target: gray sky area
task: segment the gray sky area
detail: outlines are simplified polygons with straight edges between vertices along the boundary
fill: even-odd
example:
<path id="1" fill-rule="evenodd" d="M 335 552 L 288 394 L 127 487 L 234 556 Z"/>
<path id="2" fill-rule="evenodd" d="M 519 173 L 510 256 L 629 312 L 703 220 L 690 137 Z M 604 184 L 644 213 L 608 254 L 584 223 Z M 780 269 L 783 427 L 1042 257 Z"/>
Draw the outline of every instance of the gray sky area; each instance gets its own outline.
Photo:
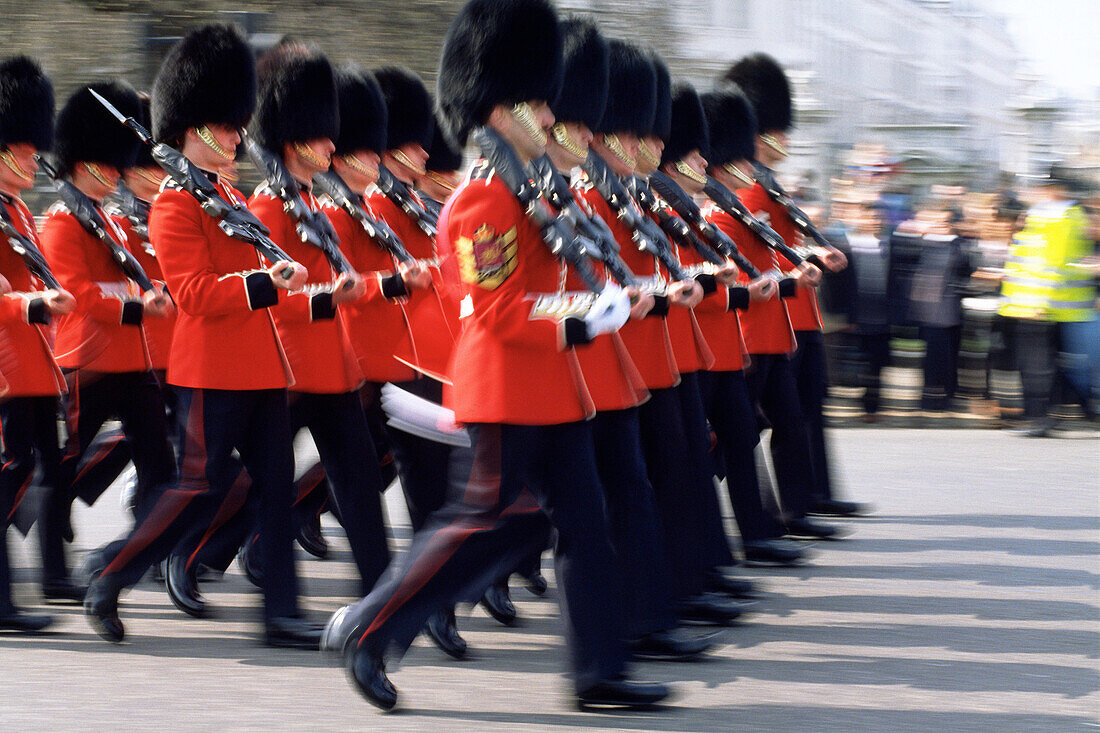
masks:
<path id="1" fill-rule="evenodd" d="M 982 0 L 986 6 L 1009 17 L 1010 28 L 1018 47 L 1037 72 L 1043 75 L 1053 84 L 1073 96 L 1093 99 L 1100 91 L 1100 45 L 1097 41 L 1100 33 L 1100 0 Z"/>

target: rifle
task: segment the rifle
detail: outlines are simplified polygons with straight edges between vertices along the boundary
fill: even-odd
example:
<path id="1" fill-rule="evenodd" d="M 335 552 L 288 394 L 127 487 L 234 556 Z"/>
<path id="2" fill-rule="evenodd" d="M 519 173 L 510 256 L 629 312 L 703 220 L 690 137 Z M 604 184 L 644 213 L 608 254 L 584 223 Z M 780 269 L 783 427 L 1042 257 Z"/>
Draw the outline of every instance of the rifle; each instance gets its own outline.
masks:
<path id="1" fill-rule="evenodd" d="M 524 165 L 511 147 L 500 135 L 490 128 L 482 126 L 475 129 L 471 135 L 473 140 L 501 180 L 510 188 L 524 208 L 527 215 L 538 227 L 545 243 L 553 254 L 573 266 L 588 288 L 595 293 L 602 293 L 603 287 L 589 260 L 589 255 L 596 245 L 570 229 L 565 218 L 560 214 L 552 217 L 548 214 L 541 191 L 527 172 Z"/>
<path id="2" fill-rule="evenodd" d="M 229 237 L 253 246 L 260 254 L 272 263 L 283 261 L 293 262 L 289 255 L 269 238 L 269 231 L 254 214 L 238 202 L 231 204 L 224 199 L 210 180 L 185 157 L 178 151 L 164 143 L 155 141 L 149 132 L 133 118 L 125 116 L 97 92 L 91 90 L 92 95 L 96 97 L 113 116 L 130 129 L 146 144 L 152 147 L 152 157 L 162 168 L 174 184 L 194 198 L 205 213 L 217 220 L 219 228 Z M 295 274 L 291 268 L 284 268 L 280 274 L 287 280 Z"/>
<path id="3" fill-rule="evenodd" d="M 658 171 L 650 174 L 649 181 L 652 188 L 684 219 L 690 223 L 699 231 L 710 246 L 721 255 L 729 259 L 752 280 L 760 279 L 761 274 L 757 268 L 739 252 L 734 241 L 720 229 L 705 218 L 697 204 L 672 178 Z"/>
<path id="4" fill-rule="evenodd" d="M 418 203 L 404 183 L 398 179 L 383 165 L 379 163 L 377 186 L 387 198 L 404 211 L 427 236 L 434 238 L 437 232 L 437 218 L 433 216 L 422 206 Z"/>
<path id="5" fill-rule="evenodd" d="M 743 224 L 768 247 L 780 253 L 796 266 L 800 265 L 804 259 L 786 244 L 779 234 L 755 217 L 731 191 L 709 175 L 703 192 L 720 208 L 729 215 Z"/>
<path id="6" fill-rule="evenodd" d="M 657 219 L 660 226 L 671 239 L 675 239 L 680 246 L 689 247 L 696 250 L 708 263 L 720 266 L 724 264 L 723 258 L 713 249 L 705 245 L 692 230 L 685 220 L 668 212 L 667 204 L 652 193 L 647 182 L 635 174 L 628 183 L 628 189 L 643 209 L 648 209 Z"/>
<path id="7" fill-rule="evenodd" d="M 792 221 L 802 234 L 817 243 L 818 247 L 827 251 L 833 249 L 832 245 L 824 235 L 815 227 L 810 219 L 795 203 L 778 182 L 770 169 L 755 160 L 754 165 L 754 176 L 765 192 L 773 201 L 785 209 Z M 804 247 L 803 259 L 819 254 L 817 248 Z"/>
<path id="8" fill-rule="evenodd" d="M 0 204 L 0 233 L 6 237 L 13 250 L 23 259 L 26 266 L 31 273 L 50 289 L 59 290 L 63 289 L 52 272 L 46 259 L 33 240 L 18 231 L 11 220 L 6 207 Z"/>
<path id="9" fill-rule="evenodd" d="M 443 203 L 437 201 L 423 192 L 418 190 L 417 193 L 427 213 L 437 221 L 443 209 Z"/>
<path id="10" fill-rule="evenodd" d="M 637 287 L 637 279 L 621 258 L 618 244 L 606 223 L 598 216 L 587 212 L 578 205 L 569 184 L 553 164 L 546 154 L 531 163 L 536 175 L 536 182 L 540 187 L 545 198 L 555 210 L 559 212 L 576 231 L 595 243 L 597 251 L 589 253 L 592 259 L 602 260 L 608 272 L 622 287 Z"/>
<path id="11" fill-rule="evenodd" d="M 243 129 L 242 136 L 248 156 L 256 167 L 265 177 L 265 183 L 269 189 L 283 204 L 284 210 L 295 223 L 295 228 L 303 242 L 320 249 L 337 274 L 344 274 L 355 272 L 353 267 L 339 248 L 339 239 L 327 216 L 321 212 L 312 210 L 303 200 L 298 183 L 293 178 L 280 158 L 254 141 Z M 345 283 L 344 288 L 349 289 L 355 285 L 350 281 Z"/>
<path id="12" fill-rule="evenodd" d="M 615 213 L 632 232 L 635 243 L 640 250 L 655 256 L 668 271 L 674 281 L 690 281 L 690 277 L 672 254 L 671 243 L 657 225 L 643 213 L 620 181 L 610 169 L 605 161 L 590 149 L 588 155 L 581 166 L 596 189 Z"/>
<path id="13" fill-rule="evenodd" d="M 155 288 L 141 266 L 129 251 L 113 238 L 108 231 L 109 226 L 98 211 L 90 198 L 69 181 L 62 178 L 57 171 L 43 156 L 35 155 L 36 159 L 42 169 L 53 182 L 59 193 L 64 204 L 86 231 L 101 241 L 108 249 L 112 258 L 120 268 L 124 276 L 134 281 L 144 293 Z"/>
<path id="14" fill-rule="evenodd" d="M 316 185 L 338 206 L 359 222 L 369 236 L 383 249 L 400 262 L 407 263 L 415 261 L 396 234 L 384 221 L 374 219 L 356 200 L 356 196 L 342 179 L 334 172 L 318 173 L 314 178 Z"/>
<path id="15" fill-rule="evenodd" d="M 115 194 L 115 208 L 118 214 L 130 221 L 133 230 L 142 241 L 146 243 L 150 242 L 148 228 L 148 220 L 151 208 L 150 204 L 138 198 L 134 193 L 121 179 L 117 186 Z"/>

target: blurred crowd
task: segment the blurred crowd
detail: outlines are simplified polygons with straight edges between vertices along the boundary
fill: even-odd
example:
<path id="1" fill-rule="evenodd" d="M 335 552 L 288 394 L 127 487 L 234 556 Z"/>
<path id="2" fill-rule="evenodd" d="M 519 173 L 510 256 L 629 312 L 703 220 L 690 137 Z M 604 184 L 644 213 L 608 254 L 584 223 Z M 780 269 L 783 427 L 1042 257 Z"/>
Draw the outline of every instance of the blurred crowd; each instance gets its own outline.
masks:
<path id="1" fill-rule="evenodd" d="M 817 200 L 813 186 L 805 183 L 797 192 L 820 221 L 828 222 L 826 235 L 849 256 L 850 268 L 827 276 L 822 301 L 832 318 L 833 384 L 862 387 L 863 420 L 875 423 L 882 410 L 882 369 L 917 355 L 923 376 L 919 409 L 931 416 L 968 412 L 1003 420 L 1004 426 L 1026 435 L 1047 435 L 1054 425 L 1051 412 L 1094 420 L 1100 389 L 1100 322 L 1097 318 L 1096 279 L 1100 271 L 1100 192 L 1082 172 L 1054 164 L 1045 176 L 1018 180 L 1004 173 L 993 191 L 975 191 L 962 186 L 933 184 L 922 195 L 900 183 L 904 173 L 885 165 L 853 165 L 831 183 L 828 202 Z"/>

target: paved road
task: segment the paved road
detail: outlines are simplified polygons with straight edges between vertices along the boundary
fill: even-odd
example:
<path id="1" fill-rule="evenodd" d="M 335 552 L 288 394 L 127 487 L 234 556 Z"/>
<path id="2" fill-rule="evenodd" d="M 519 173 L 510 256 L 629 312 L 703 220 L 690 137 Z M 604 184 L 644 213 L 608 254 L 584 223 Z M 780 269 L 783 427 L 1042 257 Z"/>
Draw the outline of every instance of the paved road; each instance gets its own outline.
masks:
<path id="1" fill-rule="evenodd" d="M 257 599 L 237 571 L 203 587 L 218 611 L 216 619 L 196 622 L 175 611 L 162 590 L 144 582 L 125 598 L 122 611 L 130 641 L 119 648 L 98 640 L 76 610 L 61 610 L 56 633 L 32 639 L 0 635 L 0 730 L 175 730 L 568 731 L 577 729 L 699 731 L 1071 731 L 1100 729 L 1100 449 L 1097 433 L 1080 433 L 1061 440 L 1026 440 L 991 431 L 861 429 L 832 432 L 844 481 L 853 496 L 875 502 L 875 516 L 847 523 L 849 539 L 816 545 L 812 563 L 792 570 L 746 570 L 766 591 L 756 616 L 723 634 L 727 645 L 702 664 L 644 665 L 641 674 L 677 683 L 678 697 L 665 712 L 600 716 L 579 713 L 569 703 L 556 603 L 513 590 L 526 626 L 505 630 L 476 608 L 459 619 L 477 659 L 453 663 L 420 639 L 391 677 L 401 690 L 401 713 L 382 716 L 355 695 L 332 660 L 318 653 L 271 650 L 255 644 Z M 301 561 L 310 611 L 319 619 L 347 601 L 351 592 L 349 556 L 342 548 L 334 561 Z M 124 523 L 114 492 L 76 518 L 81 552 L 118 532 Z M 395 490 L 388 495 L 398 541 L 407 536 L 407 521 Z M 39 604 L 33 584 L 17 588 L 23 604 Z M 15 562 L 27 568 L 28 557 L 12 538 Z"/>

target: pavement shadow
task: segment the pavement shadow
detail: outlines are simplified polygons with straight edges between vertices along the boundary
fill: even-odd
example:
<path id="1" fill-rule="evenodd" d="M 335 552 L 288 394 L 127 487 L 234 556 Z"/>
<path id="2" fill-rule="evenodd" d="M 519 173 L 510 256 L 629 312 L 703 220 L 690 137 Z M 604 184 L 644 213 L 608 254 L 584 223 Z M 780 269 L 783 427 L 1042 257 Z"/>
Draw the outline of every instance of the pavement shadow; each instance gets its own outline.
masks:
<path id="1" fill-rule="evenodd" d="M 1086 530 L 1100 530 L 1100 516 L 1028 515 L 992 514 L 941 514 L 921 516 L 905 515 L 885 515 L 876 514 L 860 518 L 860 524 L 868 524 L 877 523 L 895 525 L 910 524 L 916 525 L 961 526 L 1002 529 L 1031 529 L 1061 531 Z"/>
<path id="2" fill-rule="evenodd" d="M 890 731 L 894 733 L 926 732 L 932 730 L 964 731 L 997 730 L 1057 731 L 1061 733 L 1078 730 L 1096 730 L 1087 718 L 1071 716 L 990 712 L 948 712 L 917 710 L 890 710 L 848 707 L 781 704 L 755 704 L 711 706 L 704 708 L 678 707 L 674 701 L 660 711 L 597 715 L 577 712 L 530 711 L 522 714 L 523 724 L 566 730 L 608 730 L 701 731 L 814 731 L 818 733 L 859 730 Z M 401 715 L 498 725 L 516 723 L 516 714 L 507 712 L 441 710 L 426 708 L 410 708 L 401 710 Z"/>
<path id="3" fill-rule="evenodd" d="M 1100 574 L 1084 570 L 981 563 L 937 563 L 881 565 L 827 565 L 812 563 L 805 567 L 805 575 L 819 578 L 870 579 L 892 580 L 896 579 L 953 582 L 970 582 L 988 586 L 1019 587 L 1086 587 L 1100 590 Z"/>

